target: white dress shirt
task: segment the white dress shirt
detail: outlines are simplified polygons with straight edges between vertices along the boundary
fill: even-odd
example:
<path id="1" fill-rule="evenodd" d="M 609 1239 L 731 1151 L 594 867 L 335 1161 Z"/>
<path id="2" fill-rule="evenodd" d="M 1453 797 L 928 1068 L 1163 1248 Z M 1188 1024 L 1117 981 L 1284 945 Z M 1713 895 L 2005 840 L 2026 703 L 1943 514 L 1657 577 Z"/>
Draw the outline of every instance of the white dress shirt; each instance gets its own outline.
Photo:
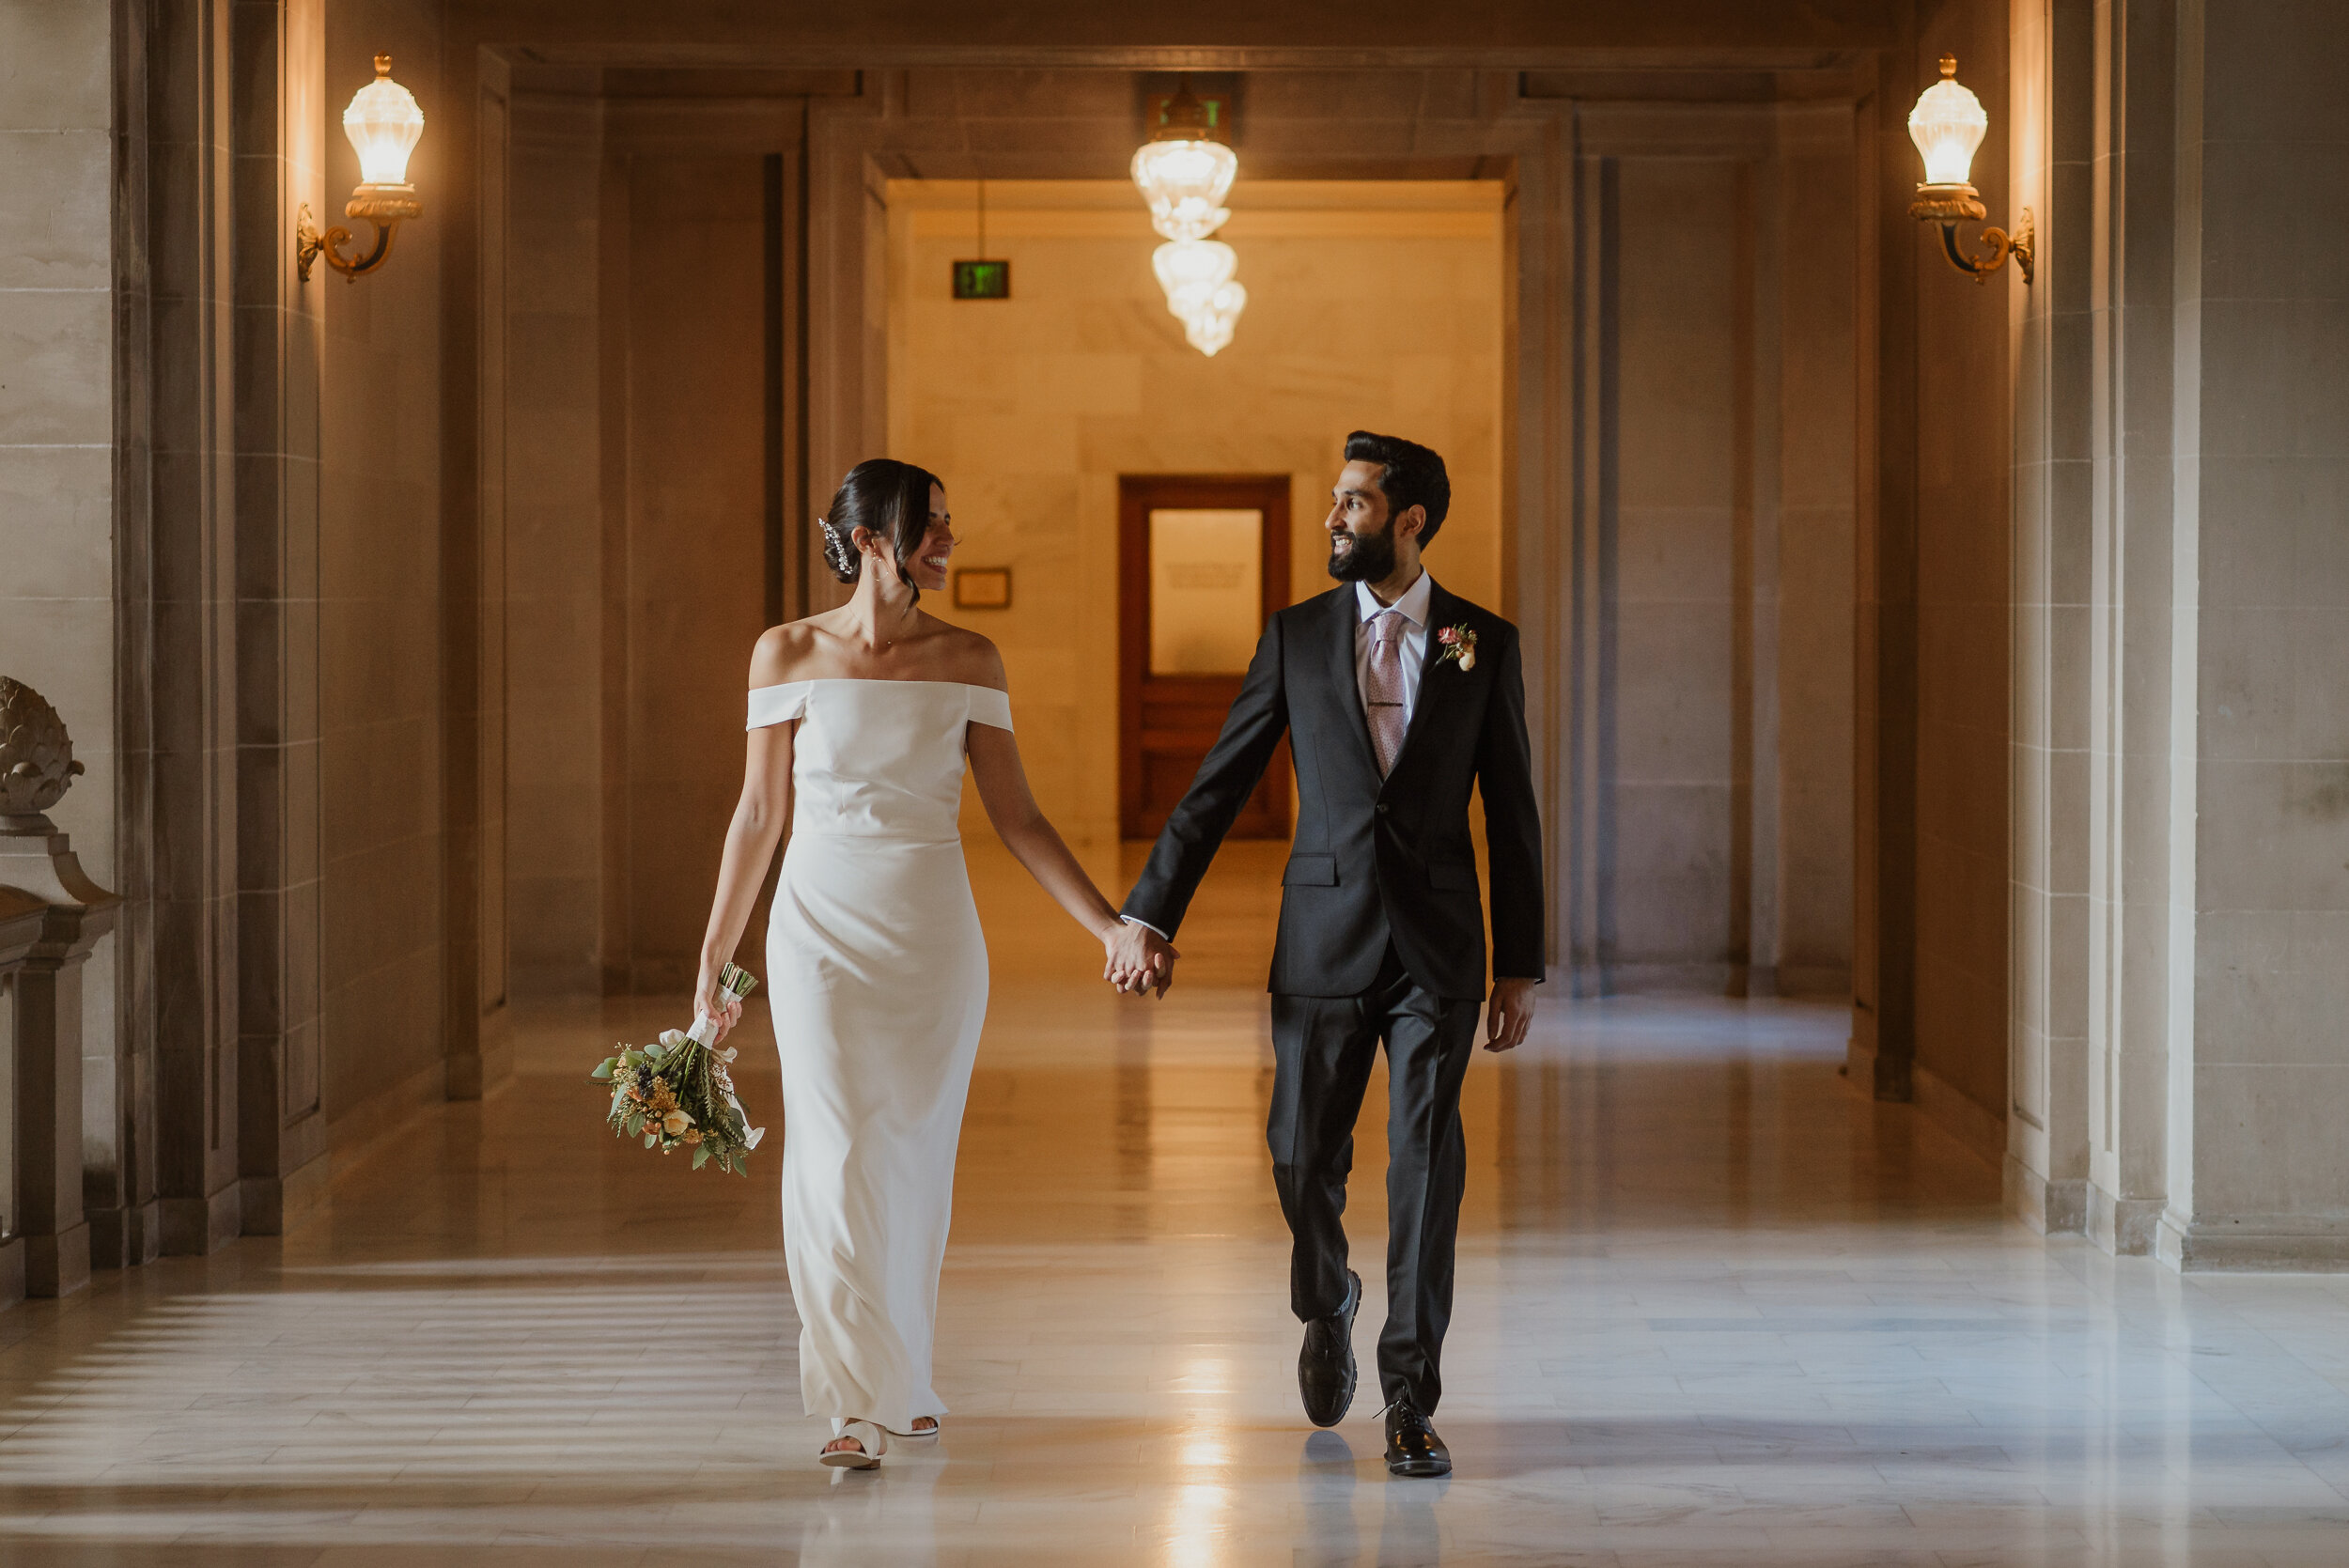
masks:
<path id="1" fill-rule="evenodd" d="M 1416 704 L 1426 646 L 1432 580 L 1423 569 L 1392 606 L 1382 606 L 1365 582 L 1356 582 L 1359 618 L 1356 629 L 1355 660 L 1359 692 L 1367 711 L 1374 620 L 1390 608 L 1401 613 L 1406 624 L 1401 642 L 1401 668 L 1403 718 L 1407 731 Z"/>
<path id="2" fill-rule="evenodd" d="M 1405 620 L 1401 650 L 1402 702 L 1407 731 L 1416 703 L 1426 646 L 1432 578 L 1423 570 L 1392 606 L 1381 605 L 1365 582 L 1356 582 L 1358 616 L 1355 639 L 1355 661 L 1359 693 L 1367 712 L 1369 666 L 1373 642 L 1372 622 L 1389 607 L 1401 613 Z M 1143 926 L 1163 938 L 1166 934 L 1132 916 L 1121 916 L 1127 924 Z"/>

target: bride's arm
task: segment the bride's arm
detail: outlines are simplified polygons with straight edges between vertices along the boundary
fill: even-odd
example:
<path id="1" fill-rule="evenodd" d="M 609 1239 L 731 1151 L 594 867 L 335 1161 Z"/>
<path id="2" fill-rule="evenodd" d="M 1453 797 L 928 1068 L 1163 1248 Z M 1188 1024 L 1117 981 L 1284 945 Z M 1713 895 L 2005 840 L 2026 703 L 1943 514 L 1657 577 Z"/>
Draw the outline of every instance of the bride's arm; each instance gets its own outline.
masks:
<path id="1" fill-rule="evenodd" d="M 793 744 L 798 720 L 747 731 L 744 784 L 726 835 L 710 914 L 702 947 L 695 993 L 696 1011 L 721 1019 L 720 1039 L 740 1017 L 741 1001 L 728 996 L 720 1007 L 719 976 L 735 953 L 791 812 Z M 781 661 L 772 632 L 763 638 L 753 660 L 752 687 L 775 684 Z"/>
<path id="2" fill-rule="evenodd" d="M 1034 801 L 1012 732 L 973 722 L 969 727 L 967 745 L 972 772 L 989 820 L 1007 847 L 1038 882 L 1079 924 L 1100 939 L 1111 961 L 1115 959 L 1115 940 L 1125 928 L 1117 910 L 1098 890 Z M 1160 978 L 1156 987 L 1162 996 L 1172 972 Z"/>

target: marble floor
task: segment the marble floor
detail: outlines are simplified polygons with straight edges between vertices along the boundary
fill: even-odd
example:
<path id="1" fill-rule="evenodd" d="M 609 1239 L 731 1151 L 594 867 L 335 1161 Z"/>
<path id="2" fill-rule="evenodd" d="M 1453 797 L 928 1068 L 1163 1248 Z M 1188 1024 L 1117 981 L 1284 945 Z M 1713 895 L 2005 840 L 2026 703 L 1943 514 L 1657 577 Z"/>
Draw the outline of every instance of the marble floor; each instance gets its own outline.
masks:
<path id="1" fill-rule="evenodd" d="M 1476 1063 L 1467 1100 L 1472 1164 L 1440 1425 L 1459 1466 L 1449 1483 L 1389 1481 L 1369 1397 L 1338 1430 L 1314 1432 L 1297 1412 L 1283 1234 L 1259 1132 L 1269 1079 L 1260 984 L 1276 859 L 1242 846 L 1201 895 L 1177 990 L 1162 1004 L 1109 996 L 1085 941 L 992 853 L 973 866 L 996 955 L 996 996 L 966 1129 L 939 1346 L 948 1434 L 867 1475 L 817 1468 L 818 1424 L 801 1419 L 770 1149 L 749 1181 L 691 1172 L 609 1138 L 583 1071 L 614 1040 L 673 1020 L 646 1002 L 532 1008 L 517 1079 L 482 1104 L 444 1106 L 335 1176 L 332 1204 L 288 1235 L 101 1278 L 84 1296 L 0 1312 L 0 1565 L 55 1564 L 2285 1564 L 2349 1560 L 2349 1279 L 2194 1277 L 2034 1236 L 2000 1217 L 1996 1172 L 1906 1109 L 1870 1104 L 1840 1079 L 1841 1014 L 1797 1003 L 1628 1000 L 1547 1008 L 1526 1050 Z M 1365 1122 L 1356 1250 L 1379 1256 L 1379 1122 Z M 747 1097 L 773 1116 L 776 1079 L 749 1036 Z M 1368 1353 L 1380 1306 L 1375 1266 L 1357 1346 Z"/>

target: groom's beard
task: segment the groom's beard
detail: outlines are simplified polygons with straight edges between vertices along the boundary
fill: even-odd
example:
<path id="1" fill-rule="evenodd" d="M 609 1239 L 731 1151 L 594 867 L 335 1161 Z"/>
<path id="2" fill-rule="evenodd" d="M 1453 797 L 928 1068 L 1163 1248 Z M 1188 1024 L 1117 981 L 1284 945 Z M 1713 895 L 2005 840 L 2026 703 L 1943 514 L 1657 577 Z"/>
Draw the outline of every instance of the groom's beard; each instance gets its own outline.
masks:
<path id="1" fill-rule="evenodd" d="M 1334 535 L 1328 568 L 1330 577 L 1341 582 L 1380 582 L 1391 576 L 1395 569 L 1396 558 L 1392 521 L 1377 533 Z M 1352 540 L 1350 549 L 1340 551 L 1338 541 L 1343 538 Z"/>

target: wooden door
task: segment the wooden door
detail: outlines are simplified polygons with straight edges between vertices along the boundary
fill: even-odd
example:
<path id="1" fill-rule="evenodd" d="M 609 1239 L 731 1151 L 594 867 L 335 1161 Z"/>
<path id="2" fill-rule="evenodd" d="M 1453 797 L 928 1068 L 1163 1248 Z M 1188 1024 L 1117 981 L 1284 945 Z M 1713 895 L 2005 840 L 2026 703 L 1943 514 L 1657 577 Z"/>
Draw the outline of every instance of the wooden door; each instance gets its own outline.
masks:
<path id="1" fill-rule="evenodd" d="M 1121 667 L 1120 829 L 1127 839 L 1151 839 L 1161 830 L 1220 731 L 1267 617 L 1288 603 L 1289 483 L 1287 476 L 1129 475 L 1120 477 Z M 1231 831 L 1235 838 L 1287 838 L 1291 800 L 1286 740 Z"/>

